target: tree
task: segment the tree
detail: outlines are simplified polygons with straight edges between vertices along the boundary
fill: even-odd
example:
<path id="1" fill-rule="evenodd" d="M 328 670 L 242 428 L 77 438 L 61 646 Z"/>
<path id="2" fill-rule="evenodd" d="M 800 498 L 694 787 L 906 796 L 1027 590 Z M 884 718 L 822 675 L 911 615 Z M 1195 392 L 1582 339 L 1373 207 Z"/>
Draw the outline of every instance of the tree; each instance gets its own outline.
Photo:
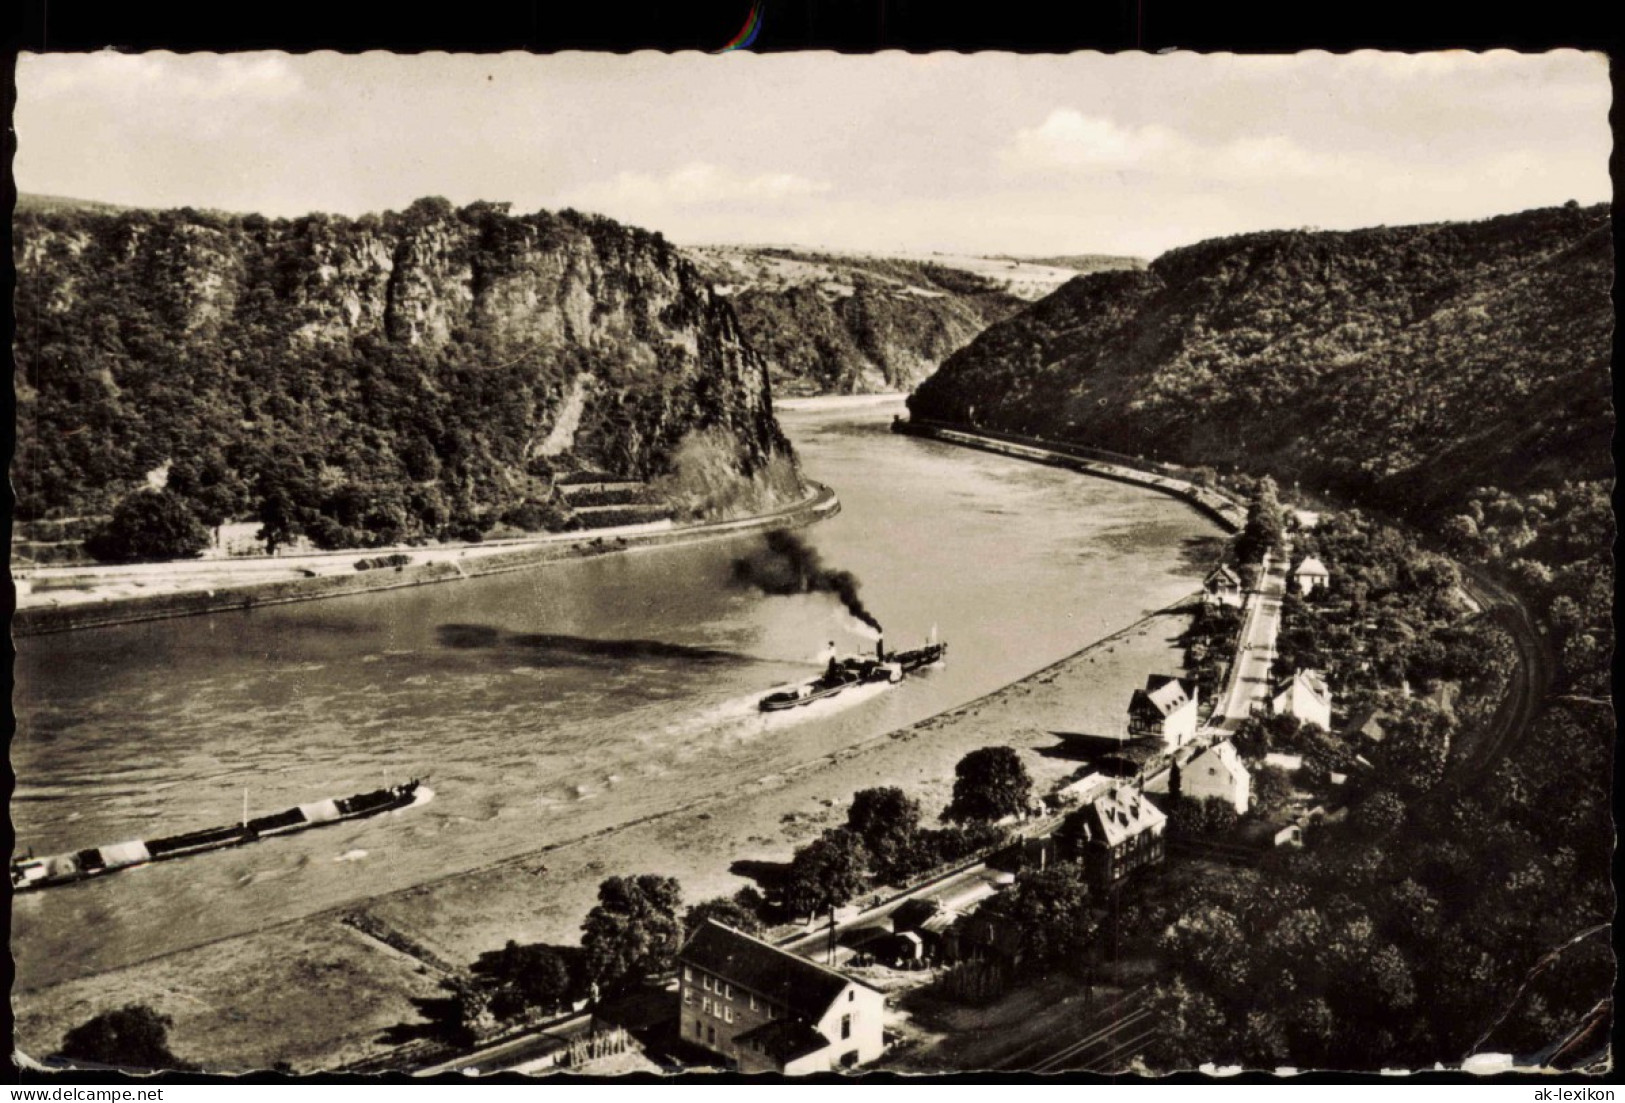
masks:
<path id="1" fill-rule="evenodd" d="M 1278 750 L 1285 751 L 1300 749 L 1302 741 L 1300 735 L 1304 722 L 1288 713 L 1275 713 L 1267 716 L 1250 716 L 1239 725 L 1233 738 L 1237 749 L 1249 758 L 1260 759 L 1269 752 Z"/>
<path id="2" fill-rule="evenodd" d="M 1258 765 L 1251 767 L 1251 805 L 1249 811 L 1250 818 L 1266 821 L 1286 810 L 1291 804 L 1294 787 L 1286 771 L 1271 766 Z"/>
<path id="3" fill-rule="evenodd" d="M 290 542 L 303 531 L 302 512 L 286 485 L 279 478 L 268 476 L 262 479 L 257 514 L 262 526 L 257 535 L 265 544 L 268 554 L 275 555 L 279 547 Z"/>
<path id="4" fill-rule="evenodd" d="M 610 877 L 601 883 L 598 895 L 599 902 L 588 914 L 583 924 L 582 948 L 587 976 L 607 989 L 644 974 L 662 972 L 669 968 L 680 943 L 682 931 L 677 916 L 681 903 L 681 890 L 677 879 L 650 874 L 627 877 Z"/>
<path id="5" fill-rule="evenodd" d="M 1233 804 L 1220 798 L 1199 799 L 1183 798 L 1174 803 L 1168 815 L 1168 832 L 1170 837 L 1192 839 L 1221 836 L 1234 832 L 1240 818 Z"/>
<path id="6" fill-rule="evenodd" d="M 1147 1055 L 1155 1068 L 1182 1071 L 1187 1071 L 1209 1061 L 1221 1060 L 1228 1054 L 1224 1047 L 1233 1043 L 1224 1013 L 1213 998 L 1204 992 L 1193 988 L 1179 977 L 1172 984 L 1155 988 L 1148 1002 L 1157 1012 L 1157 1021 L 1161 1029 L 1153 1040 Z"/>
<path id="7" fill-rule="evenodd" d="M 698 903 L 689 908 L 684 920 L 685 931 L 690 934 L 699 929 L 708 920 L 715 920 L 735 929 L 750 934 L 758 933 L 763 925 L 757 913 L 746 905 L 737 897 L 718 897 Z"/>
<path id="8" fill-rule="evenodd" d="M 1418 793 L 1429 791 L 1443 779 L 1454 727 L 1454 719 L 1436 704 L 1426 699 L 1412 699 L 1407 702 L 1397 715 L 1385 723 L 1385 738 L 1374 754 L 1375 764 L 1383 771 L 1386 781 L 1401 792 Z"/>
<path id="9" fill-rule="evenodd" d="M 197 1067 L 176 1057 L 168 1047 L 168 1029 L 172 1024 L 172 1019 L 143 1004 L 132 1004 L 97 1015 L 66 1033 L 58 1055 L 66 1059 L 131 1069 L 195 1071 Z"/>
<path id="10" fill-rule="evenodd" d="M 210 544 L 210 535 L 183 499 L 168 489 L 142 489 L 128 496 L 119 503 L 108 522 L 85 542 L 86 550 L 99 561 L 114 563 L 193 558 Z"/>
<path id="11" fill-rule="evenodd" d="M 964 756 L 956 766 L 956 778 L 951 802 L 942 818 L 951 822 L 981 821 L 991 822 L 1026 811 L 1031 798 L 1032 782 L 1017 752 L 1008 746 L 978 748 Z"/>
<path id="12" fill-rule="evenodd" d="M 1405 820 L 1406 808 L 1404 801 L 1395 793 L 1385 790 L 1378 790 L 1365 798 L 1351 813 L 1350 822 L 1355 829 L 1368 836 L 1379 837 L 1403 825 Z"/>
<path id="13" fill-rule="evenodd" d="M 898 871 L 899 859 L 908 856 L 920 826 L 921 811 L 919 803 L 895 786 L 862 790 L 856 793 L 849 809 L 846 828 L 862 839 L 872 857 L 875 871 L 884 877 L 890 877 Z"/>
<path id="14" fill-rule="evenodd" d="M 1176 974 L 1230 1002 L 1228 997 L 1248 992 L 1254 964 L 1252 947 L 1235 915 L 1224 907 L 1211 904 L 1198 904 L 1186 909 L 1160 937 L 1159 947 Z"/>
<path id="15" fill-rule="evenodd" d="M 844 905 L 866 887 L 868 871 L 868 849 L 855 833 L 842 828 L 825 831 L 821 837 L 796 852 L 783 882 L 784 904 L 795 915 L 814 915 Z"/>
<path id="16" fill-rule="evenodd" d="M 1236 554 L 1239 561 L 1248 564 L 1260 561 L 1266 552 L 1279 553 L 1285 548 L 1285 527 L 1276 485 L 1273 479 L 1265 475 L 1259 482 L 1249 505 L 1247 519 L 1236 544 Z"/>
<path id="17" fill-rule="evenodd" d="M 482 955 L 473 968 L 474 973 L 485 980 L 490 990 L 490 1009 L 498 1018 L 511 1019 L 531 1010 L 549 1009 L 568 1000 L 574 993 L 570 954 L 571 949 L 541 943 L 522 945 L 510 940 L 502 950 Z"/>
<path id="18" fill-rule="evenodd" d="M 1022 876 L 1013 888 L 990 901 L 986 908 L 1012 921 L 1020 932 L 1025 956 L 1038 964 L 1049 965 L 1080 962 L 1097 932 L 1099 925 L 1089 904 L 1089 892 L 1083 867 L 1076 863 L 1064 863 Z"/>

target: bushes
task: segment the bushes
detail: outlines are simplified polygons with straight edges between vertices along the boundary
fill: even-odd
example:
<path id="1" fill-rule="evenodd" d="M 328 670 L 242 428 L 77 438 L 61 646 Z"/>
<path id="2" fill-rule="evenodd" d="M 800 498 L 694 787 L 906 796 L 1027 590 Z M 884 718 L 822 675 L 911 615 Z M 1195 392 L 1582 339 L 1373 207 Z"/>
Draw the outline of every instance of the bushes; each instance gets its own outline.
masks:
<path id="1" fill-rule="evenodd" d="M 1236 829 L 1240 818 L 1233 804 L 1217 798 L 1196 799 L 1182 798 L 1173 803 L 1168 814 L 1167 830 L 1170 838 L 1196 840 L 1228 835 Z"/>
<path id="2" fill-rule="evenodd" d="M 392 568 L 399 569 L 413 562 L 411 555 L 396 553 L 392 555 L 360 559 L 354 565 L 357 571 Z"/>
<path id="3" fill-rule="evenodd" d="M 210 534 L 198 520 L 186 502 L 168 490 L 140 490 L 121 501 L 106 524 L 85 541 L 85 549 L 100 562 L 117 563 L 195 558 L 210 542 Z"/>
<path id="4" fill-rule="evenodd" d="M 58 1055 L 64 1058 L 141 1071 L 154 1070 L 195 1071 L 197 1067 L 176 1057 L 169 1049 L 168 1032 L 173 1020 L 143 1004 L 129 1004 L 117 1009 L 101 1013 L 67 1032 Z"/>
<path id="5" fill-rule="evenodd" d="M 471 970 L 486 992 L 489 1011 L 500 1020 L 515 1020 L 537 1012 L 547 1012 L 574 1001 L 588 991 L 581 950 L 575 947 L 540 944 L 520 945 L 510 939 L 502 950 L 482 954 Z"/>

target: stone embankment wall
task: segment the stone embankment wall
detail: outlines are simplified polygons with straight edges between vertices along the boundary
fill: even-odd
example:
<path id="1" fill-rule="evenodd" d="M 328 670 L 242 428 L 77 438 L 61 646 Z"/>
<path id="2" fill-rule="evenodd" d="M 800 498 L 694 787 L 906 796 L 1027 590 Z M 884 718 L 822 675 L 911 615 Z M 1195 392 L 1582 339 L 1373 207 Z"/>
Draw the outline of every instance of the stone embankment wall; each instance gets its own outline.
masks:
<path id="1" fill-rule="evenodd" d="M 1231 532 L 1239 531 L 1245 523 L 1246 506 L 1218 488 L 1203 487 L 1191 481 L 1184 469 L 1076 445 L 1025 437 L 997 431 L 915 419 L 895 421 L 893 428 L 898 432 L 970 446 L 992 452 L 1059 466 L 1099 477 L 1154 489 L 1187 502 Z"/>

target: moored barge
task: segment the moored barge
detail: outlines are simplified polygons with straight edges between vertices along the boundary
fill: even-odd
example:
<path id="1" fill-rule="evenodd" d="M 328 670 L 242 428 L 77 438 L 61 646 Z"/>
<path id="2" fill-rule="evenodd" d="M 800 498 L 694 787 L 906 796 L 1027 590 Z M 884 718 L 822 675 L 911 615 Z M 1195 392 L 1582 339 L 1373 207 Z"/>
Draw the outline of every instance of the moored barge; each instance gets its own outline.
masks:
<path id="1" fill-rule="evenodd" d="M 149 863 L 247 844 L 267 837 L 289 834 L 320 826 L 354 820 L 410 806 L 433 794 L 415 778 L 408 782 L 343 798 L 321 800 L 250 820 L 246 815 L 241 823 L 151 839 L 130 841 L 37 858 L 28 855 L 11 862 L 11 882 L 14 893 L 76 882 Z"/>

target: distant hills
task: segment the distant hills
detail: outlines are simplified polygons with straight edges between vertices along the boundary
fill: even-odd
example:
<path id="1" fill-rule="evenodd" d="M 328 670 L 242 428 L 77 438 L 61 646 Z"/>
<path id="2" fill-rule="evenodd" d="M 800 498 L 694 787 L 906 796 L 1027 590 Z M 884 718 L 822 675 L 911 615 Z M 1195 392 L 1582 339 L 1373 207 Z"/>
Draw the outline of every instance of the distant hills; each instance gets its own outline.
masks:
<path id="1" fill-rule="evenodd" d="M 989 260 L 1011 262 L 1017 265 L 1060 268 L 1080 273 L 1089 273 L 1125 269 L 1145 269 L 1149 263 L 1142 258 L 1125 256 L 1091 254 L 1024 257 L 1000 254 L 988 257 Z"/>
<path id="2" fill-rule="evenodd" d="M 1008 317 L 1028 301 L 1042 297 L 1078 274 L 1077 268 L 1016 258 L 928 253 L 889 254 L 819 251 L 759 246 L 700 246 L 686 252 L 733 305 L 749 342 L 766 357 L 777 395 L 876 393 L 908 389 L 992 322 Z M 1081 263 L 1133 265 L 1131 258 L 1072 258 Z"/>
<path id="3" fill-rule="evenodd" d="M 58 196 L 19 192 L 16 199 L 15 210 L 19 213 L 36 213 L 46 211 L 65 211 L 70 210 L 106 213 L 115 213 L 130 209 L 116 204 Z"/>
<path id="4" fill-rule="evenodd" d="M 1335 232 L 1281 231 L 1215 239 L 1166 253 L 1144 268 L 1083 275 L 989 329 L 951 356 L 909 399 L 916 416 L 1067 440 L 1179 462 L 1241 466 L 1411 507 L 1486 485 L 1516 490 L 1611 476 L 1612 254 L 1608 208 L 1568 205 L 1480 221 Z"/>

